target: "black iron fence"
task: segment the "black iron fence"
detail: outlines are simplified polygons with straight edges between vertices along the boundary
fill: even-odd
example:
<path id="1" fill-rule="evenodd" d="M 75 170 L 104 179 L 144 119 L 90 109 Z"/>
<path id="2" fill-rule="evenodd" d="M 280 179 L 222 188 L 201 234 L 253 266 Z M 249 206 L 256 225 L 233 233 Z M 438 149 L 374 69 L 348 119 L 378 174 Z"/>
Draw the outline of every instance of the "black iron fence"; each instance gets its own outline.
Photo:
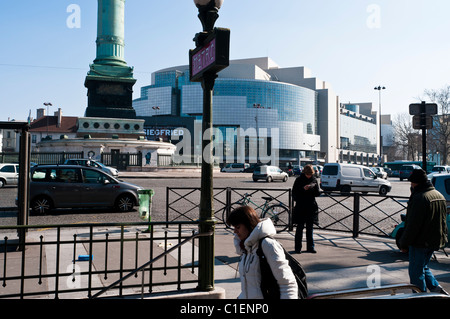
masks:
<path id="1" fill-rule="evenodd" d="M 63 164 L 66 159 L 70 159 L 83 158 L 84 156 L 84 152 L 31 152 L 30 162 L 43 165 L 44 164 Z M 5 152 L 0 154 L 0 163 L 19 163 L 19 152 Z"/>
<path id="2" fill-rule="evenodd" d="M 224 222 L 229 213 L 230 209 L 234 204 L 239 202 L 246 197 L 250 199 L 249 205 L 262 215 L 265 202 L 264 197 L 271 197 L 271 204 L 279 203 L 285 205 L 291 212 L 291 189 L 265 188 L 266 189 L 248 188 L 213 188 L 214 198 L 214 203 L 215 217 L 218 222 Z M 166 221 L 193 221 L 197 219 L 199 210 L 201 188 L 179 187 L 167 187 L 166 192 Z"/>
<path id="3" fill-rule="evenodd" d="M 21 298 L 41 296 L 52 298 L 89 298 L 102 294 L 106 296 L 112 292 L 117 296 L 141 294 L 150 294 L 166 289 L 171 291 L 194 287 L 198 284 L 198 246 L 195 242 L 198 235 L 196 222 L 141 222 L 143 223 L 65 225 L 0 227 L 1 240 L 0 245 L 0 298 Z M 26 241 L 20 242 L 9 238 L 15 238 L 14 233 L 19 230 L 27 230 Z"/>
<path id="4" fill-rule="evenodd" d="M 319 224 L 317 227 L 321 229 L 347 232 L 351 232 L 353 237 L 357 238 L 359 234 L 364 234 L 389 237 L 396 225 L 401 221 L 400 215 L 406 213 L 408 197 L 372 195 L 368 194 L 363 195 L 358 193 L 343 194 L 335 192 L 323 192 L 317 199 L 319 210 Z"/>
<path id="5" fill-rule="evenodd" d="M 319 225 L 315 225 L 318 229 L 351 232 L 354 238 L 361 234 L 367 234 L 381 236 L 389 236 L 394 228 L 400 221 L 400 215 L 406 211 L 408 197 L 372 195 L 355 193 L 343 194 L 339 192 L 322 192 L 317 201 L 319 208 Z M 291 189 L 272 189 L 266 188 L 262 189 L 250 188 L 214 188 L 214 201 L 215 217 L 218 223 L 224 223 L 233 204 L 248 196 L 250 200 L 249 204 L 258 211 L 262 210 L 267 199 L 271 197 L 271 204 L 281 204 L 289 209 L 289 230 L 293 230 L 292 217 L 293 203 Z M 166 221 L 178 221 L 182 220 L 191 221 L 197 220 L 200 200 L 200 188 L 178 187 L 168 187 L 166 191 Z"/>
<path id="6" fill-rule="evenodd" d="M 127 152 L 127 153 L 112 152 L 110 153 L 101 153 L 101 161 L 104 165 L 116 167 L 120 170 L 124 170 L 128 167 L 142 167 L 142 152 L 132 153 Z"/>

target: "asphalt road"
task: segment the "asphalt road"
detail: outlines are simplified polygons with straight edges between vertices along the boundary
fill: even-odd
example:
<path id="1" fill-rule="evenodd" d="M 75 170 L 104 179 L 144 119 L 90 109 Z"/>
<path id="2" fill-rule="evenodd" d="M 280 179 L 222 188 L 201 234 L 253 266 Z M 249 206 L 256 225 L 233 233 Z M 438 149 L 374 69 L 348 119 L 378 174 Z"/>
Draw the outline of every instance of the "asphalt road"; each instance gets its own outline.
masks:
<path id="1" fill-rule="evenodd" d="M 136 208 L 133 212 L 121 213 L 105 209 L 77 209 L 75 210 L 57 210 L 46 216 L 29 216 L 29 225 L 68 224 L 84 223 L 127 222 L 137 222 L 141 221 Z M 200 187 L 201 182 L 199 178 L 182 178 L 178 179 L 170 178 L 165 179 L 139 178 L 122 179 L 147 189 L 151 188 L 155 191 L 152 208 L 152 220 L 164 221 L 166 208 L 166 191 L 167 187 Z M 295 177 L 291 177 L 287 182 L 274 182 L 269 184 L 262 182 L 253 182 L 249 174 L 243 174 L 242 177 L 232 178 L 221 177 L 214 179 L 214 188 L 221 188 L 229 187 L 233 189 L 239 188 L 284 189 L 292 188 Z M 17 187 L 7 187 L 0 189 L 0 207 L 14 207 L 14 201 L 17 195 Z M 409 182 L 405 181 L 400 182 L 398 178 L 389 178 L 392 185 L 392 191 L 387 195 L 398 196 L 409 196 Z M 2 209 L 0 212 L 0 225 L 17 225 L 17 213 L 13 211 Z"/>

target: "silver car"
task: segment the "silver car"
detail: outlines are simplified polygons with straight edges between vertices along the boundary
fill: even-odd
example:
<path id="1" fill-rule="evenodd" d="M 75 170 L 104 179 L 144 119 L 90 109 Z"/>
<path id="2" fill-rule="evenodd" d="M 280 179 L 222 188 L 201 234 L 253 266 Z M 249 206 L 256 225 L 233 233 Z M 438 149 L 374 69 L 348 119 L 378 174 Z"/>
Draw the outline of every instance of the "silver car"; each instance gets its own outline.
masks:
<path id="1" fill-rule="evenodd" d="M 116 169 L 112 167 L 107 166 L 100 162 L 96 161 L 92 159 L 67 159 L 64 163 L 64 164 L 73 165 L 78 165 L 97 168 L 100 169 L 113 176 L 116 177 L 119 175 L 119 171 Z"/>
<path id="2" fill-rule="evenodd" d="M 273 166 L 264 165 L 256 168 L 255 169 L 252 176 L 253 181 L 256 182 L 259 180 L 264 180 L 268 182 L 271 182 L 275 180 L 280 180 L 284 182 L 286 182 L 289 178 L 287 173 L 282 171 L 279 167 Z"/>
<path id="3" fill-rule="evenodd" d="M 6 185 L 17 185 L 18 183 L 19 169 L 19 165 L 17 164 L 0 164 L 0 188 L 4 187 Z"/>
<path id="4" fill-rule="evenodd" d="M 33 167 L 31 171 L 30 192 L 30 207 L 35 214 L 47 214 L 51 209 L 60 208 L 83 208 L 106 207 L 113 207 L 119 211 L 124 212 L 132 210 L 134 206 L 138 205 L 139 201 L 137 192 L 142 187 L 128 183 L 120 181 L 98 169 L 94 168 L 75 165 L 45 165 Z"/>

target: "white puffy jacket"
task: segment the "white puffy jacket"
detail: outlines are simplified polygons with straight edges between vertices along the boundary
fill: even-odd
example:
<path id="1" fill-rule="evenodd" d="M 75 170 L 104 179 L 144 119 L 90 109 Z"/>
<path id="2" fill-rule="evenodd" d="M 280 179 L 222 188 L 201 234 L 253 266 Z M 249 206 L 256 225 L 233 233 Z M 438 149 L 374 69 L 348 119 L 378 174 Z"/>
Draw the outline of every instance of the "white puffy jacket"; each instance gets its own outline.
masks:
<path id="1" fill-rule="evenodd" d="M 259 223 L 244 242 L 245 251 L 241 250 L 239 237 L 235 236 L 234 241 L 237 253 L 241 255 L 239 265 L 239 269 L 241 280 L 241 293 L 238 298 L 241 299 L 263 299 L 263 295 L 260 288 L 261 280 L 260 263 L 257 251 L 260 239 L 269 236 L 273 236 L 277 233 L 271 219 L 265 219 Z M 266 238 L 262 243 L 262 249 L 271 268 L 275 278 L 280 286 L 280 295 L 281 299 L 297 299 L 297 283 L 290 267 L 285 257 L 283 249 L 277 241 L 271 238 Z"/>

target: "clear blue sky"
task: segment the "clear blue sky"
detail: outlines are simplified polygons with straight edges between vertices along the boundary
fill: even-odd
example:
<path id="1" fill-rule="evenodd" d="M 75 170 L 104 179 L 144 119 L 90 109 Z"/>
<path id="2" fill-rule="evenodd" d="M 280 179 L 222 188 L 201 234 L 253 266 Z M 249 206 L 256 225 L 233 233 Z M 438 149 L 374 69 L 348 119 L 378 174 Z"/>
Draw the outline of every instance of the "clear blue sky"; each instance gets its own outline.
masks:
<path id="1" fill-rule="evenodd" d="M 329 83 L 342 102 L 371 102 L 378 106 L 378 93 L 373 88 L 381 84 L 387 88 L 382 94 L 382 114 L 408 113 L 408 105 L 417 101 L 426 89 L 438 89 L 450 83 L 450 1 L 446 0 L 315 0 L 225 0 L 216 26 L 231 28 L 231 59 L 237 59 L 269 56 L 281 67 L 304 66 L 311 69 L 313 76 Z M 1 112 L 0 121 L 11 119 L 26 120 L 30 109 L 33 117 L 44 102 L 52 102 L 51 113 L 61 106 L 64 116 L 83 116 L 87 105 L 86 89 L 83 82 L 96 53 L 95 42 L 96 36 L 97 0 L 15 0 L 3 2 L 0 11 L 0 28 L 2 36 L 2 45 L 0 49 L 0 74 L 2 79 L 0 89 Z M 126 0 L 126 38 L 125 59 L 135 70 L 134 98 L 140 97 L 140 87 L 150 84 L 151 73 L 162 68 L 188 64 L 188 50 L 194 47 L 193 36 L 202 29 L 192 0 Z M 80 8 L 80 28 L 69 28 L 66 21 L 71 14 L 67 9 L 73 3 Z"/>

